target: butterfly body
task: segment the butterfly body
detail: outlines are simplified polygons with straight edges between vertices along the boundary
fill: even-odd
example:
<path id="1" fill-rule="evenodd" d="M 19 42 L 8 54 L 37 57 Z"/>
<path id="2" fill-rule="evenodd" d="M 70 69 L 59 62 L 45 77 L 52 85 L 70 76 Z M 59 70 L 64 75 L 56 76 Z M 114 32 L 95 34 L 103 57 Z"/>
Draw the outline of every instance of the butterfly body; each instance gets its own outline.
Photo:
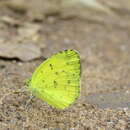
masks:
<path id="1" fill-rule="evenodd" d="M 76 51 L 72 50 L 65 50 L 55 54 L 46 60 L 37 68 L 33 74 L 30 82 L 29 83 L 29 88 L 35 96 L 45 101 L 50 105 L 59 109 L 64 109 L 73 103 L 78 97 L 80 93 L 80 85 L 81 67 L 79 54 Z"/>

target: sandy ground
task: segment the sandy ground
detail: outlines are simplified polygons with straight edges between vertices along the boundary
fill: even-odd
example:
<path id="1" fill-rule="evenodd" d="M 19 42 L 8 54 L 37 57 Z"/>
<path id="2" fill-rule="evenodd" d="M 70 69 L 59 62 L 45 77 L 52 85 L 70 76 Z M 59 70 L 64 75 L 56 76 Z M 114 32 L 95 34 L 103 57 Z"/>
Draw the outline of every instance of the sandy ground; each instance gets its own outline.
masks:
<path id="1" fill-rule="evenodd" d="M 9 58 L 2 56 L 0 59 L 0 130 L 45 130 L 49 129 L 56 130 L 119 130 L 130 130 L 130 10 L 127 8 L 128 4 L 121 6 L 123 2 L 119 2 L 116 9 L 110 8 L 114 11 L 113 15 L 99 12 L 93 12 L 85 13 L 82 9 L 81 14 L 69 15 L 63 12 L 59 15 L 57 12 L 53 13 L 44 13 L 38 12 L 38 15 L 33 16 L 33 13 L 25 13 L 26 8 L 19 8 L 22 10 L 13 10 L 18 8 L 8 4 L 1 4 L 0 19 L 0 44 L 6 43 L 13 44 L 13 43 L 26 44 L 32 43 L 41 49 L 42 54 L 39 58 L 29 61 L 24 62 L 19 60 L 18 58 Z M 46 58 L 59 51 L 64 50 L 65 49 L 74 49 L 80 52 L 82 67 L 82 89 L 80 98 L 70 107 L 62 111 L 52 108 L 44 102 L 35 97 L 28 103 L 30 99 L 31 93 L 27 91 L 25 82 L 31 75 L 37 66 Z"/>

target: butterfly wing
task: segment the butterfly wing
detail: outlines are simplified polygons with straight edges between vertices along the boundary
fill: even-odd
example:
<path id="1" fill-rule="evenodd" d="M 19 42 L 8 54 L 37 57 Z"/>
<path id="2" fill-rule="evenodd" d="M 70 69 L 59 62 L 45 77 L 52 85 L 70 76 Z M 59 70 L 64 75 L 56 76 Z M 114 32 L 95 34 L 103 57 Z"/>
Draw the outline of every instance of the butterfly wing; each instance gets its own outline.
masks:
<path id="1" fill-rule="evenodd" d="M 40 65 L 33 74 L 32 77 L 29 87 L 30 90 L 38 97 L 42 99 L 54 107 L 61 109 L 63 109 L 67 107 L 71 104 L 78 98 L 80 91 L 80 76 L 81 70 L 80 59 L 79 55 L 76 51 L 72 50 L 66 50 L 58 53 L 49 58 Z"/>

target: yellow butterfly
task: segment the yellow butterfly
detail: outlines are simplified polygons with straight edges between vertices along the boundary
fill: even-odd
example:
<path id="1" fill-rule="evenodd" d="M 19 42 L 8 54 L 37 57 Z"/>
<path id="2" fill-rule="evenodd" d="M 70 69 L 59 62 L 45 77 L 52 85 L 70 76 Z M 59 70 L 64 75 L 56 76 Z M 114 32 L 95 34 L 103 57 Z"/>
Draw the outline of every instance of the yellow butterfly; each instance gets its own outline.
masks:
<path id="1" fill-rule="evenodd" d="M 80 93 L 80 86 L 81 68 L 80 57 L 78 53 L 74 50 L 65 50 L 53 55 L 42 63 L 35 71 L 33 74 L 31 79 L 28 85 L 29 88 L 35 96 L 43 100 L 53 107 L 60 109 L 64 109 L 70 105 L 79 97 Z"/>

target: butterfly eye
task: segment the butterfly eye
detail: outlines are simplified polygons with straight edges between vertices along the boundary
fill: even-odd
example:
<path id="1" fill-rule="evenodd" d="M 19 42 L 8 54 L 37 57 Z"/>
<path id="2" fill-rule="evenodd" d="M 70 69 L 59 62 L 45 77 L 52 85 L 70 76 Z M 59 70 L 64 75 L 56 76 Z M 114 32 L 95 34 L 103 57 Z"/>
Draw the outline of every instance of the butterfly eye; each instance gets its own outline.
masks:
<path id="1" fill-rule="evenodd" d="M 26 80 L 26 85 L 29 86 L 31 81 L 31 78 Z"/>

